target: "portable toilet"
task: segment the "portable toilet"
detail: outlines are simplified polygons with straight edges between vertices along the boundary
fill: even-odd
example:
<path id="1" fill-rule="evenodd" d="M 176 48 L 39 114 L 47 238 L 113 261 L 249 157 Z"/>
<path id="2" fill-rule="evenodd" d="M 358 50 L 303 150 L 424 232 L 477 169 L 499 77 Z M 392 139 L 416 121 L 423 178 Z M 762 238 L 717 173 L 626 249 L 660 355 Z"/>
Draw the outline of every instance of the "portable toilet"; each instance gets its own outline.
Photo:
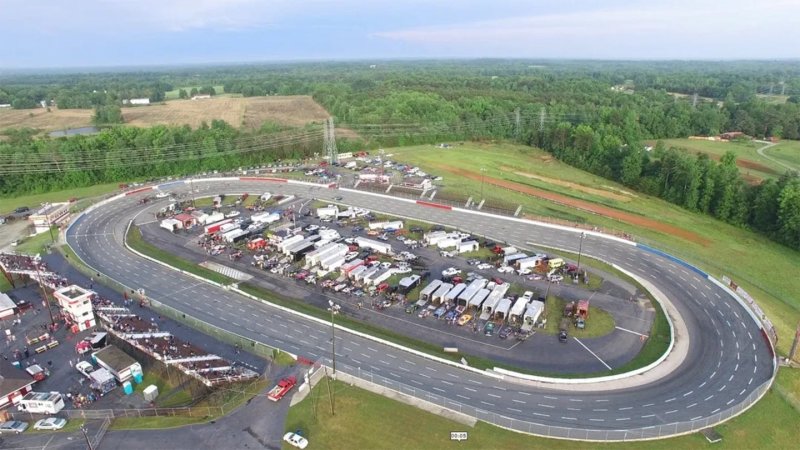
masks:
<path id="1" fill-rule="evenodd" d="M 140 365 L 137 365 L 131 369 L 131 374 L 133 379 L 136 384 L 141 384 L 143 380 L 143 372 Z"/>
<path id="2" fill-rule="evenodd" d="M 125 394 L 126 395 L 131 395 L 133 392 L 133 386 L 130 381 L 125 381 L 123 384 L 123 391 Z"/>
<path id="3" fill-rule="evenodd" d="M 98 365 L 97 359 L 95 354 L 93 353 L 90 358 L 93 365 Z"/>
<path id="4" fill-rule="evenodd" d="M 144 389 L 143 394 L 144 400 L 148 402 L 153 402 L 157 397 L 159 393 L 156 385 L 150 385 Z"/>

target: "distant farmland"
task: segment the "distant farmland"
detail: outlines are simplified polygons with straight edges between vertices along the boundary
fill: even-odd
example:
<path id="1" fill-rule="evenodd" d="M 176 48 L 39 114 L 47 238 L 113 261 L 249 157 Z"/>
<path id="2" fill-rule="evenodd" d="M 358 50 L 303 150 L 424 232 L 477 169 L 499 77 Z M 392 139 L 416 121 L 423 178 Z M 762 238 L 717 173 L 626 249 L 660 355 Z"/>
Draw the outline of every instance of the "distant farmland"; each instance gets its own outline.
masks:
<path id="1" fill-rule="evenodd" d="M 313 122 L 321 122 L 328 118 L 328 113 L 309 96 L 224 97 L 200 100 L 173 100 L 153 105 L 122 108 L 125 125 L 144 127 L 159 125 L 188 125 L 196 129 L 203 121 L 209 124 L 214 120 L 223 120 L 235 127 L 258 128 L 266 121 L 294 127 Z M 33 128 L 45 132 L 88 126 L 92 125 L 93 110 L 63 109 L 52 108 L 52 113 L 40 108 L 29 110 L 0 110 L 0 130 L 10 128 Z"/>

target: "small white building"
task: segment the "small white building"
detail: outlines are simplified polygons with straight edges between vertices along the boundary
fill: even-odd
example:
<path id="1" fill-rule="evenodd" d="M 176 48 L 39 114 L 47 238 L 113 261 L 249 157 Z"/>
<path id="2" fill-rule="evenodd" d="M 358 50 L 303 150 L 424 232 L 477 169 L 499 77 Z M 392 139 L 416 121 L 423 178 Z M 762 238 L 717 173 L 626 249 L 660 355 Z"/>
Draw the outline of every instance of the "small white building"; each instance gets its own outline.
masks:
<path id="1" fill-rule="evenodd" d="M 465 241 L 459 242 L 456 246 L 456 251 L 459 253 L 464 253 L 477 251 L 479 248 L 479 243 L 474 240 Z"/>
<path id="2" fill-rule="evenodd" d="M 123 100 L 123 104 L 136 105 L 149 105 L 150 103 L 150 99 L 148 98 L 135 98 L 133 99 L 127 99 Z"/>
<path id="3" fill-rule="evenodd" d="M 17 307 L 16 303 L 5 293 L 0 293 L 0 319 L 12 316 L 16 313 Z"/>
<path id="4" fill-rule="evenodd" d="M 284 239 L 276 245 L 277 248 L 280 252 L 285 253 L 286 249 L 304 240 L 306 238 L 301 234 L 297 234 L 291 236 Z"/>
<path id="5" fill-rule="evenodd" d="M 100 366 L 107 370 L 121 383 L 133 378 L 137 373 L 142 374 L 142 367 L 138 362 L 121 350 L 113 345 L 109 345 L 91 354 L 92 358 Z"/>
<path id="6" fill-rule="evenodd" d="M 362 248 L 370 249 L 379 253 L 386 254 L 392 254 L 392 248 L 390 244 L 384 242 L 368 239 L 361 237 L 357 237 L 354 242 L 357 245 Z"/>
<path id="7" fill-rule="evenodd" d="M 76 285 L 72 285 L 56 290 L 53 294 L 67 319 L 75 326 L 77 326 L 79 331 L 83 331 L 96 326 L 96 322 L 94 314 L 91 300 L 95 293 Z"/>
<path id="8" fill-rule="evenodd" d="M 165 229 L 171 232 L 173 232 L 177 230 L 182 229 L 183 223 L 180 221 L 173 218 L 163 219 L 160 223 L 160 227 Z"/>
<path id="9" fill-rule="evenodd" d="M 305 255 L 305 260 L 307 265 L 312 266 L 319 264 L 325 259 L 331 256 L 342 257 L 348 252 L 348 248 L 345 244 L 329 243 Z"/>

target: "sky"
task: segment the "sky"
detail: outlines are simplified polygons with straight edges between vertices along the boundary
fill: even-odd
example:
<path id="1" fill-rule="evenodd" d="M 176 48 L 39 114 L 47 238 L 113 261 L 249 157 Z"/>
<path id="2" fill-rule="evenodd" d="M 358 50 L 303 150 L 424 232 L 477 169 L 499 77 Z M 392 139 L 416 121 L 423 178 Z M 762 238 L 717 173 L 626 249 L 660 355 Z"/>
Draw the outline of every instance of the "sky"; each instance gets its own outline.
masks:
<path id="1" fill-rule="evenodd" d="M 194 64 L 302 60 L 429 58 L 679 59 L 780 59 L 800 57 L 800 0 L 427 0 L 0 0 L 0 69 Z"/>

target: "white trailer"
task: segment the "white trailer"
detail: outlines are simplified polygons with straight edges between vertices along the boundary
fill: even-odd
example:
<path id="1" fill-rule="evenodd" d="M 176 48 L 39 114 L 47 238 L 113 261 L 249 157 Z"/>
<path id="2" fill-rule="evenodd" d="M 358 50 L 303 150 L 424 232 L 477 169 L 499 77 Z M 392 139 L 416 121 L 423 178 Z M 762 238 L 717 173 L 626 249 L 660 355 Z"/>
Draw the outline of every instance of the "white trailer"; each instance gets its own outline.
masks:
<path id="1" fill-rule="evenodd" d="M 444 283 L 438 279 L 433 281 L 421 290 L 419 300 L 422 301 L 429 301 L 434 292 Z"/>
<path id="2" fill-rule="evenodd" d="M 470 283 L 468 287 L 459 295 L 458 300 L 458 306 L 466 306 L 471 298 L 475 296 L 480 290 L 486 287 L 488 280 L 482 279 L 476 279 Z"/>
<path id="3" fill-rule="evenodd" d="M 495 319 L 502 320 L 507 320 L 509 311 L 512 305 L 512 300 L 508 298 L 502 298 L 498 303 L 495 308 L 493 315 Z"/>
<path id="4" fill-rule="evenodd" d="M 392 254 L 392 248 L 390 244 L 361 237 L 357 237 L 355 240 L 355 244 L 362 248 L 365 248 L 373 250 L 379 253 L 388 254 Z"/>
<path id="5" fill-rule="evenodd" d="M 520 260 L 525 259 L 529 256 L 523 253 L 515 253 L 513 254 L 504 256 L 503 261 L 503 265 L 511 265 L 515 264 L 516 261 Z"/>
<path id="6" fill-rule="evenodd" d="M 369 229 L 372 230 L 378 229 L 383 230 L 391 229 L 396 230 L 403 228 L 403 221 L 385 221 L 383 222 L 372 222 L 368 224 Z"/>
<path id="7" fill-rule="evenodd" d="M 444 297 L 453 287 L 453 285 L 449 283 L 442 283 L 436 291 L 431 297 L 431 301 L 435 304 L 441 304 L 444 299 Z"/>
<path id="8" fill-rule="evenodd" d="M 532 301 L 528 306 L 524 314 L 523 319 L 523 323 L 522 330 L 527 332 L 531 330 L 540 317 L 544 309 L 544 303 L 537 301 Z"/>
<path id="9" fill-rule="evenodd" d="M 198 220 L 201 225 L 209 224 L 221 221 L 225 219 L 224 213 L 219 212 L 215 212 L 205 216 L 201 216 L 202 221 Z"/>
<path id="10" fill-rule="evenodd" d="M 510 311 L 509 316 L 509 322 L 518 323 L 522 322 L 523 316 L 529 304 L 529 299 L 525 297 L 519 297 L 516 301 Z"/>
<path id="11" fill-rule="evenodd" d="M 454 288 L 448 292 L 445 296 L 444 300 L 448 303 L 455 303 L 455 301 L 459 295 L 468 286 L 464 283 L 459 283 L 454 286 Z"/>
<path id="12" fill-rule="evenodd" d="M 283 253 L 289 247 L 304 240 L 304 236 L 301 234 L 297 234 L 292 236 L 285 239 L 279 243 L 277 245 L 278 250 Z"/>
<path id="13" fill-rule="evenodd" d="M 318 264 L 323 260 L 332 255 L 343 256 L 347 253 L 348 247 L 342 244 L 332 243 L 328 243 L 306 254 L 305 257 L 306 263 L 311 266 Z"/>
<path id="14" fill-rule="evenodd" d="M 368 267 L 364 266 L 365 265 L 361 265 L 353 269 L 348 273 L 348 277 L 354 279 L 354 280 L 358 280 L 362 273 L 363 273 L 368 270 Z"/>
<path id="15" fill-rule="evenodd" d="M 538 266 L 542 262 L 542 258 L 538 256 L 532 256 L 525 258 L 516 260 L 515 263 L 517 269 L 522 270 L 529 269 L 533 269 Z"/>
<path id="16" fill-rule="evenodd" d="M 480 310 L 483 303 L 491 292 L 491 290 L 485 288 L 480 290 L 468 301 L 468 307 L 473 308 L 476 310 Z"/>
<path id="17" fill-rule="evenodd" d="M 270 224 L 279 221 L 281 217 L 278 213 L 261 212 L 263 213 L 252 214 L 250 218 L 254 223 L 266 224 Z"/>
<path id="18" fill-rule="evenodd" d="M 183 223 L 180 221 L 172 218 L 168 218 L 160 221 L 160 227 L 166 229 L 171 232 L 183 228 Z"/>
<path id="19" fill-rule="evenodd" d="M 325 270 L 329 272 L 337 269 L 341 267 L 345 262 L 344 256 L 340 255 L 332 255 L 327 258 L 321 261 L 320 266 Z"/>
<path id="20" fill-rule="evenodd" d="M 495 286 L 495 287 L 483 303 L 482 309 L 481 320 L 486 320 L 493 314 L 496 307 L 507 291 L 511 285 L 508 282 Z"/>
<path id="21" fill-rule="evenodd" d="M 248 234 L 248 232 L 239 228 L 234 229 L 229 231 L 223 234 L 223 238 L 226 242 L 231 243 L 236 242 L 238 238 Z"/>
<path id="22" fill-rule="evenodd" d="M 29 392 L 21 399 L 18 405 L 19 410 L 25 412 L 33 414 L 55 414 L 62 410 L 65 406 L 62 395 L 57 392 L 42 393 L 40 392 Z"/>

